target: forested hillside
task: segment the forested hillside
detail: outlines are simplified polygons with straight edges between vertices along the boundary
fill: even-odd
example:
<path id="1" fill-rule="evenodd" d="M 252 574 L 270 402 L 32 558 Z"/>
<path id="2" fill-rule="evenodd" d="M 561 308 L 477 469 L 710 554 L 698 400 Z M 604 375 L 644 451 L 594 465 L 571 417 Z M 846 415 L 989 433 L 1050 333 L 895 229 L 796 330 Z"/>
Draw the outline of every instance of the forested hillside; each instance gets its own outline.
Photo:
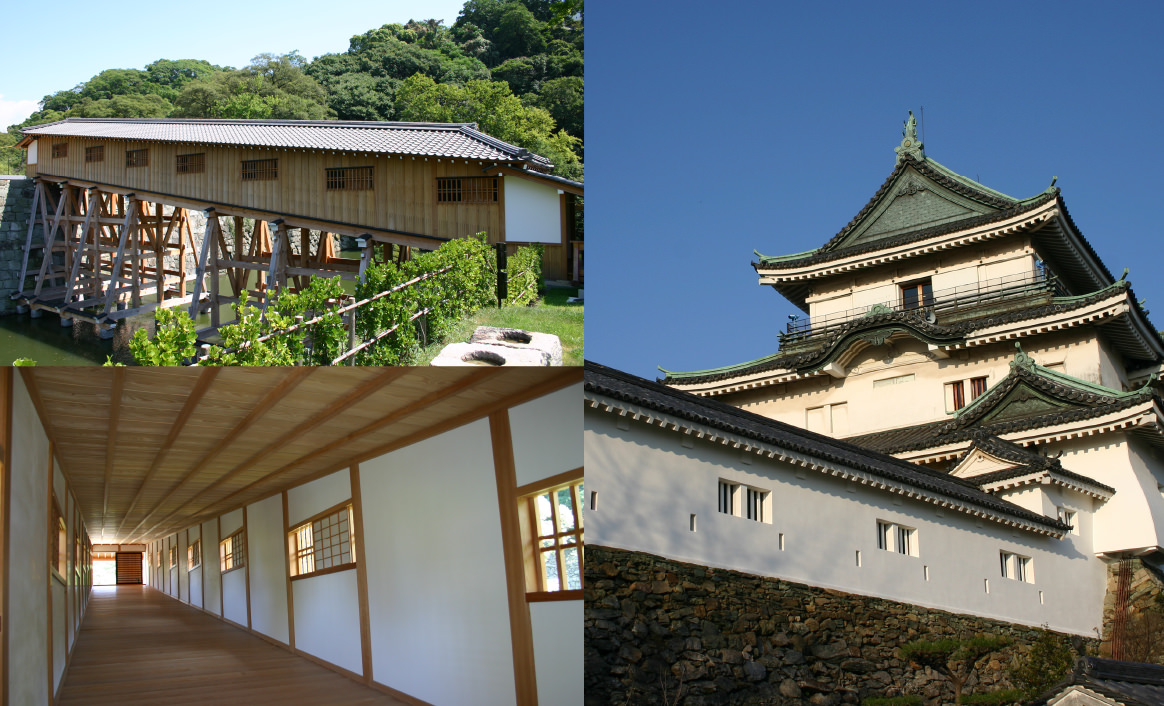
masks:
<path id="1" fill-rule="evenodd" d="M 76 87 L 45 95 L 38 112 L 0 136 L 0 159 L 12 159 L 21 128 L 69 117 L 395 120 L 478 123 L 482 131 L 552 159 L 556 174 L 579 180 L 583 179 L 584 0 L 468 0 L 451 27 L 436 19 L 384 25 L 351 38 L 348 51 L 309 60 L 295 52 L 287 54 L 258 53 L 247 67 L 221 67 L 200 59 L 158 60 L 140 69 L 107 69 Z"/>

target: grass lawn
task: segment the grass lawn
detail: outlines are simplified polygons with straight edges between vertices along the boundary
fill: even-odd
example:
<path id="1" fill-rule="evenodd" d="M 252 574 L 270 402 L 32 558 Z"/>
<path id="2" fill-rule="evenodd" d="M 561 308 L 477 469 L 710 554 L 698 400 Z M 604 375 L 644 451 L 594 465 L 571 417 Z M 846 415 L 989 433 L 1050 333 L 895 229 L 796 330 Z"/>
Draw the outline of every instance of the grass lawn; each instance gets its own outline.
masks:
<path id="1" fill-rule="evenodd" d="M 525 307 L 486 308 L 461 321 L 444 341 L 434 343 L 420 351 L 417 357 L 417 365 L 428 365 L 439 353 L 442 348 L 449 343 L 467 341 L 477 326 L 489 326 L 519 329 L 557 335 L 561 341 L 563 352 L 563 365 L 582 365 L 584 358 L 584 305 L 580 303 L 567 303 L 566 299 L 577 295 L 577 288 L 550 288 L 536 305 Z"/>

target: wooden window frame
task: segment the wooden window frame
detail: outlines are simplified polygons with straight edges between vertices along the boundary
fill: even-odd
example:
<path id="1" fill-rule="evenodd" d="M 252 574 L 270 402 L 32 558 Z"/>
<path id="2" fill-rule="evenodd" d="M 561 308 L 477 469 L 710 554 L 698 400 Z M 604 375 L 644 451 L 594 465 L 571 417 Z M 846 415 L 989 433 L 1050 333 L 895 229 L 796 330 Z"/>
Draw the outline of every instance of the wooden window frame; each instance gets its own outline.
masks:
<path id="1" fill-rule="evenodd" d="M 345 167 L 325 168 L 325 185 L 327 191 L 369 191 L 374 190 L 374 166 L 362 166 L 360 167 Z"/>
<path id="2" fill-rule="evenodd" d="M 918 543 L 918 531 L 916 527 L 912 527 L 885 520 L 877 520 L 877 543 L 878 549 L 905 556 L 920 558 L 920 549 Z"/>
<path id="3" fill-rule="evenodd" d="M 718 511 L 723 514 L 735 516 L 738 503 L 736 497 L 740 488 L 739 484 L 726 480 L 720 479 L 718 486 Z"/>
<path id="4" fill-rule="evenodd" d="M 52 158 L 67 158 L 68 154 L 68 142 L 62 143 L 53 143 L 51 149 L 51 154 Z"/>
<path id="5" fill-rule="evenodd" d="M 205 173 L 205 153 L 189 153 L 175 156 L 175 164 L 176 174 L 184 174 Z"/>
<path id="6" fill-rule="evenodd" d="M 104 145 L 97 145 L 95 146 L 89 146 L 85 148 L 85 157 L 84 161 L 87 163 L 102 162 L 104 161 Z"/>
<path id="7" fill-rule="evenodd" d="M 149 167 L 149 148 L 142 148 L 134 150 L 126 150 L 125 154 L 126 158 L 126 168 Z"/>
<path id="8" fill-rule="evenodd" d="M 436 177 L 436 201 L 438 205 L 473 204 L 496 204 L 500 202 L 500 189 L 499 178 L 495 176 L 468 176 L 464 177 Z"/>
<path id="9" fill-rule="evenodd" d="M 240 181 L 266 181 L 278 179 L 278 158 L 266 158 L 268 159 L 248 160 L 240 160 Z"/>
<path id="10" fill-rule="evenodd" d="M 169 548 L 169 554 L 168 552 L 169 561 L 168 568 L 171 569 L 175 568 L 177 565 L 177 546 L 175 545 Z"/>
<path id="11" fill-rule="evenodd" d="M 66 521 L 58 500 L 54 493 L 52 505 L 52 515 L 50 522 L 49 564 L 55 577 L 63 583 L 67 583 L 66 577 L 68 573 L 68 539 Z"/>
<path id="12" fill-rule="evenodd" d="M 987 386 L 988 376 L 981 376 L 969 379 L 970 387 L 970 401 L 975 400 L 986 392 L 988 385 Z"/>
<path id="13" fill-rule="evenodd" d="M 194 568 L 197 568 L 201 566 L 201 539 L 197 539 L 187 546 L 188 560 L 188 564 L 187 568 L 188 572 Z"/>
<path id="14" fill-rule="evenodd" d="M 313 516 L 291 528 L 287 535 L 289 558 L 290 577 L 293 581 L 357 568 L 358 558 L 355 532 L 354 509 L 353 500 L 349 499 Z M 348 552 L 350 561 L 314 568 L 328 562 L 325 552 L 336 544 L 342 545 L 343 530 L 340 529 L 339 542 L 333 543 L 316 542 L 315 525 L 342 513 L 346 513 Z M 311 568 L 303 571 L 303 561 L 310 558 Z M 311 545 L 301 546 L 300 541 L 311 538 Z M 344 517 L 338 521 L 343 523 Z"/>
<path id="15" fill-rule="evenodd" d="M 570 478 L 554 477 L 544 486 L 530 490 L 523 488 L 518 500 L 523 544 L 523 560 L 526 576 L 526 601 L 571 600 L 583 598 L 584 550 L 584 480 L 582 469 L 567 474 Z M 558 512 L 558 504 L 550 500 L 551 520 L 554 532 L 544 535 L 539 520 L 538 499 L 545 496 L 554 498 L 562 489 L 570 488 L 571 507 L 575 522 L 573 529 L 562 530 Z M 577 589 L 566 586 L 566 551 L 570 549 L 576 549 L 579 583 Z M 552 551 L 559 578 L 559 588 L 548 587 L 544 556 Z"/>
<path id="16" fill-rule="evenodd" d="M 1007 551 L 1001 549 L 1000 556 L 1001 577 L 1021 582 L 1031 584 L 1035 583 L 1033 568 L 1033 561 L 1031 557 Z"/>
<path id="17" fill-rule="evenodd" d="M 219 542 L 220 550 L 220 573 L 224 574 L 246 567 L 245 529 L 241 528 Z M 228 542 L 230 546 L 230 551 L 226 551 Z M 230 567 L 226 566 L 229 559 Z"/>
<path id="18" fill-rule="evenodd" d="M 899 289 L 901 297 L 901 309 L 906 310 L 912 310 L 931 307 L 934 303 L 932 281 L 929 277 L 921 280 L 899 284 Z M 911 296 L 915 301 L 911 302 Z"/>

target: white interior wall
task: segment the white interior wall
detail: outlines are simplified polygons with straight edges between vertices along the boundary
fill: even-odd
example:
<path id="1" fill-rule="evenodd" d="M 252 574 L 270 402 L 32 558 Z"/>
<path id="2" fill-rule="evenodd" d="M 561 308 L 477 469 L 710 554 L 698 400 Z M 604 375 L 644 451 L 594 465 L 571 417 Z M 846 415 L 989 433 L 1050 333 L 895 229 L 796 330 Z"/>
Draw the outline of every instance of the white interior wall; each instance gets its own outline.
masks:
<path id="1" fill-rule="evenodd" d="M 52 636 L 53 659 L 53 678 L 54 690 L 59 690 L 63 678 L 67 657 L 66 613 L 68 600 L 66 586 L 55 578 L 51 578 L 51 583 L 53 638 Z"/>
<path id="2" fill-rule="evenodd" d="M 529 604 L 534 648 L 538 699 L 539 704 L 559 706 L 582 705 L 584 696 L 583 673 L 581 666 L 584 662 L 583 600 L 534 602 Z"/>
<path id="3" fill-rule="evenodd" d="M 188 571 L 188 602 L 197 607 L 203 607 L 202 585 L 202 573 L 203 569 L 201 565 Z M 196 525 L 186 530 L 188 540 L 188 544 L 192 544 L 195 540 L 201 540 L 201 525 Z M 205 564 L 205 543 L 201 544 L 202 556 L 202 563 Z"/>
<path id="4" fill-rule="evenodd" d="M 367 570 L 374 679 L 435 706 L 511 704 L 515 701 L 509 615 L 498 509 L 492 499 L 497 497 L 488 421 L 483 419 L 361 464 L 360 472 Z M 456 678 L 447 678 L 446 665 L 456 665 Z"/>
<path id="5" fill-rule="evenodd" d="M 344 469 L 288 490 L 288 525 L 293 527 L 310 517 L 352 498 L 350 469 Z"/>
<path id="6" fill-rule="evenodd" d="M 535 182 L 519 177 L 504 177 L 505 239 L 509 242 L 533 242 L 557 244 L 562 243 L 561 210 L 559 193 L 555 187 Z"/>
<path id="7" fill-rule="evenodd" d="M 247 604 L 245 576 L 246 568 L 240 568 L 229 571 L 222 575 L 222 591 L 223 617 L 245 627 L 248 625 L 247 612 Z"/>
<path id="8" fill-rule="evenodd" d="M 204 594 L 202 607 L 212 613 L 221 614 L 221 608 L 219 580 L 220 565 L 219 560 L 217 528 L 217 522 L 213 520 L 201 524 L 201 534 L 203 545 L 203 566 L 202 564 Z"/>
<path id="9" fill-rule="evenodd" d="M 13 444 L 10 476 L 8 596 L 8 610 L 4 626 L 7 637 L 8 676 L 9 688 L 7 704 L 44 704 L 50 701 L 47 684 L 47 659 L 48 611 L 45 599 L 46 564 L 49 443 L 19 373 L 13 377 L 13 405 L 12 438 L 21 442 Z"/>
<path id="10" fill-rule="evenodd" d="M 357 674 L 363 674 L 357 579 L 356 569 L 294 580 L 292 583 L 296 648 Z"/>
<path id="11" fill-rule="evenodd" d="M 190 542 L 187 530 L 183 530 L 177 536 L 179 539 L 177 556 L 178 562 L 178 573 L 179 595 L 181 600 L 190 604 L 189 565 L 187 550 Z"/>
<path id="12" fill-rule="evenodd" d="M 289 634 L 285 560 L 286 540 L 283 529 L 282 495 L 280 494 L 247 506 L 247 538 L 250 588 L 251 628 L 286 644 L 289 644 Z"/>
<path id="13" fill-rule="evenodd" d="M 579 432 L 583 421 L 583 407 L 580 403 L 583 397 L 582 384 L 580 383 L 511 408 L 509 414 L 517 485 L 522 486 L 559 473 L 582 467 L 584 463 L 582 439 Z"/>

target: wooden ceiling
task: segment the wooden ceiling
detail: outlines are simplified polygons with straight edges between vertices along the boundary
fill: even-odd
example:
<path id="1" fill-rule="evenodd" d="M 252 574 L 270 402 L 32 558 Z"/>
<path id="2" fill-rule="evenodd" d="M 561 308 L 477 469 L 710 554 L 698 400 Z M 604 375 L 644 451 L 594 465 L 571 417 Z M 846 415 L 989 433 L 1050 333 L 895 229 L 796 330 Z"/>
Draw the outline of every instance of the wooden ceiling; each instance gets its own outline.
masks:
<path id="1" fill-rule="evenodd" d="M 19 369 L 74 493 L 94 543 L 125 543 L 153 540 L 298 484 L 580 381 L 582 368 L 44 368 Z"/>

